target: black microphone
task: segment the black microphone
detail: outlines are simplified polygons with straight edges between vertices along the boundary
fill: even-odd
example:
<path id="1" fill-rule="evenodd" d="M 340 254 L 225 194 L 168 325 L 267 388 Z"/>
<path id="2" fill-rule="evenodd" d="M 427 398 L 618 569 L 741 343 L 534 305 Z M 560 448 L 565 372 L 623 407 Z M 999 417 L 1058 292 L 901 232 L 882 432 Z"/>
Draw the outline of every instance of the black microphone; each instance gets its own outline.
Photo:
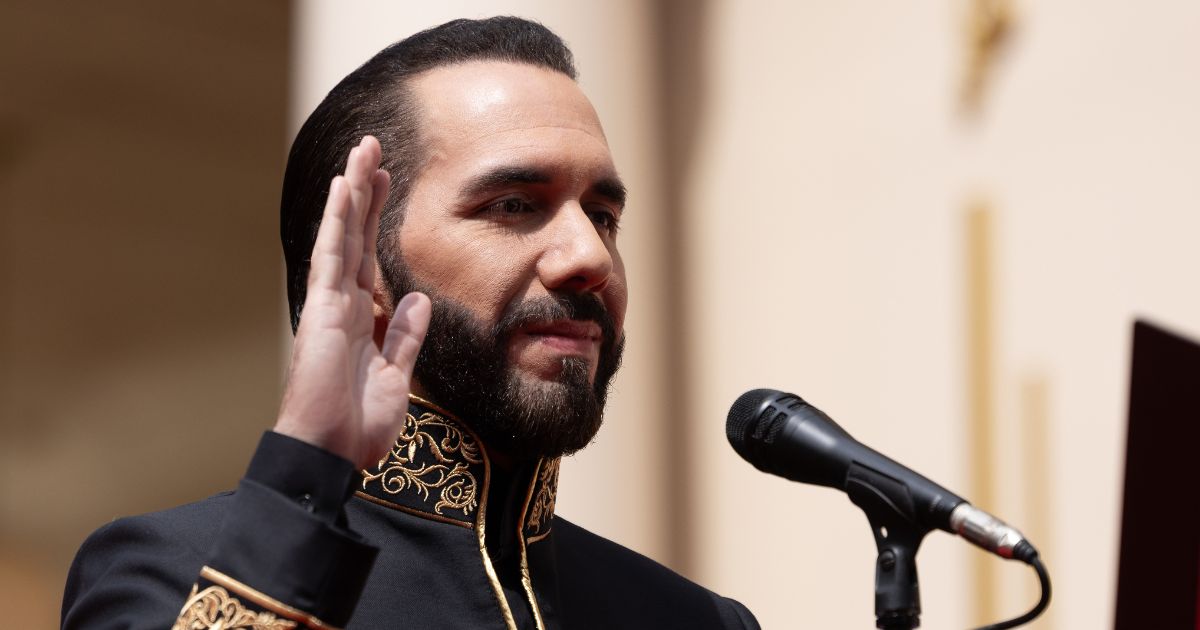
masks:
<path id="1" fill-rule="evenodd" d="M 1000 556 L 1031 562 L 1038 553 L 1020 532 L 930 480 L 858 442 L 824 413 L 794 394 L 767 389 L 757 389 L 745 393 L 734 402 L 727 417 L 727 438 L 739 455 L 760 470 L 795 481 L 839 489 L 851 495 L 852 500 L 867 510 L 867 504 L 879 503 L 925 530 L 936 528 L 962 536 L 971 542 Z"/>

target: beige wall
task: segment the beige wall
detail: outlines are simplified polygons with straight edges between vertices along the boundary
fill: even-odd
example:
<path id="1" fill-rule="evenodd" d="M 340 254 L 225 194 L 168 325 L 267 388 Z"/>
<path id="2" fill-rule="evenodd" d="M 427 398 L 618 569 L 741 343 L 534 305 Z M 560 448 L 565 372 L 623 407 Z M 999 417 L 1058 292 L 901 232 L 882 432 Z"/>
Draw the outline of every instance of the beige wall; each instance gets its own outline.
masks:
<path id="1" fill-rule="evenodd" d="M 283 3 L 79 3 L 66 8 L 56 3 L 4 3 L 0 11 L 0 339 L 0 595 L 6 628 L 55 628 L 67 566 L 86 534 L 114 518 L 193 501 L 237 484 L 260 432 L 270 426 L 277 409 L 281 272 L 277 247 L 278 185 L 282 171 L 289 7 Z"/>
<path id="2" fill-rule="evenodd" d="M 762 477 L 747 467 L 735 468 L 719 430 L 721 410 L 741 391 L 761 384 L 794 389 L 839 419 L 852 434 L 971 497 L 972 489 L 968 388 L 974 358 L 968 352 L 966 209 L 975 198 L 991 203 L 993 457 L 994 501 L 987 506 L 1029 532 L 1048 557 L 1057 590 L 1049 627 L 1102 628 L 1111 625 L 1131 319 L 1145 313 L 1195 335 L 1200 332 L 1200 297 L 1192 290 L 1200 264 L 1197 169 L 1200 165 L 1200 89 L 1193 79 L 1200 13 L 1193 4 L 1029 3 L 1017 5 L 1014 36 L 1000 58 L 978 115 L 963 117 L 957 101 L 968 4 L 719 2 L 711 15 L 710 84 L 699 159 L 688 190 L 692 247 L 689 311 L 695 314 L 692 409 L 708 411 L 700 461 L 715 463 L 697 480 L 708 492 L 699 517 L 706 545 L 700 577 L 722 591 L 740 592 L 772 627 L 846 627 L 870 622 L 872 547 L 863 517 L 840 495 Z M 921 556 L 926 628 L 955 628 L 978 622 L 972 551 L 941 534 L 928 539 Z M 1034 601 L 1033 574 L 1012 565 L 1001 570 L 995 615 L 1015 614 Z"/>

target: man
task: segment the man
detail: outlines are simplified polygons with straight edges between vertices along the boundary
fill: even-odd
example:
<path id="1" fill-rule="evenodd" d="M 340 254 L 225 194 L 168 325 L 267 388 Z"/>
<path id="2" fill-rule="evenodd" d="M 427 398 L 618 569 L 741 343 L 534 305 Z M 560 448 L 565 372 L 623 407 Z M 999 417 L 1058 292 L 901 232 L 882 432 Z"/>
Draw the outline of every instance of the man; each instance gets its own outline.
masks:
<path id="1" fill-rule="evenodd" d="M 757 628 L 746 609 L 553 514 L 559 457 L 584 447 L 598 430 L 609 380 L 619 365 L 627 292 L 616 240 L 625 195 L 595 112 L 577 87 L 571 54 L 558 37 L 537 24 L 513 18 L 449 22 L 387 48 L 336 86 L 304 125 L 290 154 L 281 209 L 295 347 L 281 411 L 273 432 L 266 433 L 237 491 L 165 512 L 119 520 L 85 541 L 69 576 L 63 611 L 63 628 L 329 628 Z"/>

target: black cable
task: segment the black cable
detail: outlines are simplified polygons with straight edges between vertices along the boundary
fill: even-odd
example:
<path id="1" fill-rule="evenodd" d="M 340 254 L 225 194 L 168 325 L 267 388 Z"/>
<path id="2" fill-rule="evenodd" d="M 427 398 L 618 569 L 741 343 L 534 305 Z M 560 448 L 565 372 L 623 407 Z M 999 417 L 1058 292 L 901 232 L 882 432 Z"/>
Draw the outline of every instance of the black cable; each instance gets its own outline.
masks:
<path id="1" fill-rule="evenodd" d="M 1041 596 L 1039 601 L 1033 609 L 1021 616 L 1013 619 L 979 628 L 978 630 L 1003 630 L 1020 626 L 1030 622 L 1044 612 L 1049 605 L 1051 594 L 1051 587 L 1048 573 L 1039 557 L 1035 555 L 1027 561 L 1037 572 L 1041 586 Z"/>

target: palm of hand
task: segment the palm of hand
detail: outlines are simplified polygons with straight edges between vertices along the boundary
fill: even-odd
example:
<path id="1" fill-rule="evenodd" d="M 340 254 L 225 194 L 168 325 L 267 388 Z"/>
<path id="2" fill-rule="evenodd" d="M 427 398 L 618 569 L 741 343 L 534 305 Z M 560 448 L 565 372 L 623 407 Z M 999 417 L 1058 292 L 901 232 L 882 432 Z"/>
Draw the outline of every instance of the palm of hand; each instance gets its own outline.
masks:
<path id="1" fill-rule="evenodd" d="M 388 175 L 379 169 L 380 153 L 378 141 L 368 136 L 351 152 L 345 175 L 334 179 L 313 254 L 306 301 L 297 334 L 281 412 L 275 430 L 333 452 L 365 469 L 387 453 L 403 426 L 412 371 L 429 320 L 430 308 L 428 297 L 411 293 L 398 303 L 380 348 L 374 338 L 375 239 L 378 228 L 379 214 L 387 195 Z"/>

